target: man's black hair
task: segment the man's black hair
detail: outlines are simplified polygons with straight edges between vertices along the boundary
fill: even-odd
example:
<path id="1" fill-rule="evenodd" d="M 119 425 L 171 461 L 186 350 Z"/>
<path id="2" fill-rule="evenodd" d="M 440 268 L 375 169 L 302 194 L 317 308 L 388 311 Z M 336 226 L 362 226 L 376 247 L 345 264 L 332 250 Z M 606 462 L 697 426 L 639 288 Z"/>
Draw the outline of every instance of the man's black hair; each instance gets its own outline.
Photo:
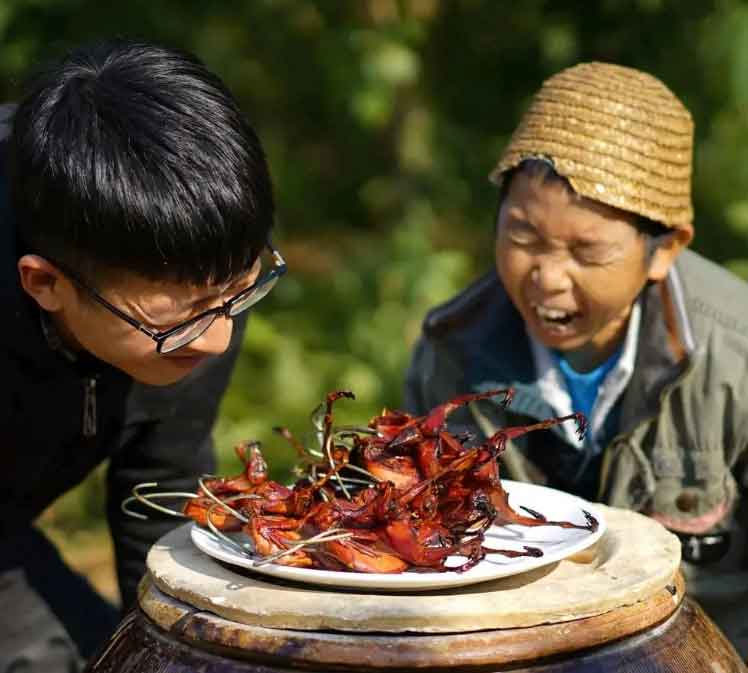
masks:
<path id="1" fill-rule="evenodd" d="M 265 157 L 258 139 L 221 80 L 190 54 L 144 43 L 117 41 L 74 49 L 58 64 L 36 76 L 15 115 L 9 151 L 12 202 L 17 220 L 20 252 L 45 255 L 93 279 L 114 272 L 131 272 L 152 280 L 175 280 L 197 284 L 226 282 L 247 271 L 266 243 L 274 215 L 272 188 Z"/>

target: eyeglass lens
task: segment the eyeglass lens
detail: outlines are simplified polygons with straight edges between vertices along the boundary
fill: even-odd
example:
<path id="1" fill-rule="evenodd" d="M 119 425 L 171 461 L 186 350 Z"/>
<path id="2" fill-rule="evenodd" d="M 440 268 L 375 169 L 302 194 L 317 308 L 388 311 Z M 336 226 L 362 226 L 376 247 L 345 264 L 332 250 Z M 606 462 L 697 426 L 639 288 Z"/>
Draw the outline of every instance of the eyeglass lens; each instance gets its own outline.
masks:
<path id="1" fill-rule="evenodd" d="M 216 314 L 210 314 L 197 321 L 186 326 L 170 335 L 161 343 L 160 352 L 163 354 L 171 352 L 199 338 L 212 324 L 216 318 Z"/>
<path id="2" fill-rule="evenodd" d="M 228 314 L 233 317 L 247 309 L 261 300 L 271 291 L 278 281 L 279 276 L 276 275 L 256 287 L 245 295 L 238 298 L 231 306 Z"/>
<path id="3" fill-rule="evenodd" d="M 160 352 L 164 354 L 175 351 L 200 337 L 212 324 L 218 315 L 214 313 L 206 316 L 202 319 L 190 324 L 168 336 L 161 344 Z M 266 296 L 274 287 L 279 277 L 275 276 L 251 290 L 244 296 L 238 298 L 231 306 L 229 310 L 229 316 L 234 317 L 251 307 Z"/>

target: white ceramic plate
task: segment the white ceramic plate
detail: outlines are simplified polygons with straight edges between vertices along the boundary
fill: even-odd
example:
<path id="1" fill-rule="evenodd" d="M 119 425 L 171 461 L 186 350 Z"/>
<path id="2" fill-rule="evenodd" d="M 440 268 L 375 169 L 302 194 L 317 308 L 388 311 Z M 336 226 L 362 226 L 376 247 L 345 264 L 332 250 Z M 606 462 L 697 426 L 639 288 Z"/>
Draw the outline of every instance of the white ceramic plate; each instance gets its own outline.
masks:
<path id="1" fill-rule="evenodd" d="M 525 545 L 542 549 L 542 557 L 526 557 L 508 558 L 499 554 L 491 554 L 467 572 L 407 572 L 395 574 L 377 574 L 329 571 L 271 564 L 256 566 L 252 559 L 240 553 L 227 543 L 196 524 L 191 528 L 191 537 L 195 545 L 205 553 L 221 561 L 280 579 L 319 585 L 392 591 L 424 591 L 473 584 L 525 572 L 560 560 L 579 552 L 597 541 L 605 533 L 606 525 L 602 515 L 587 502 L 577 497 L 554 489 L 526 483 L 502 480 L 503 485 L 509 494 L 510 505 L 518 512 L 521 505 L 542 513 L 550 520 L 570 521 L 585 524 L 584 510 L 590 512 L 600 524 L 594 533 L 580 529 L 565 529 L 553 526 L 524 527 L 515 525 L 491 527 L 486 534 L 485 547 L 521 550 Z M 456 557 L 447 561 L 449 565 L 459 565 L 465 558 Z M 247 541 L 246 535 L 238 533 L 231 536 L 238 541 Z"/>

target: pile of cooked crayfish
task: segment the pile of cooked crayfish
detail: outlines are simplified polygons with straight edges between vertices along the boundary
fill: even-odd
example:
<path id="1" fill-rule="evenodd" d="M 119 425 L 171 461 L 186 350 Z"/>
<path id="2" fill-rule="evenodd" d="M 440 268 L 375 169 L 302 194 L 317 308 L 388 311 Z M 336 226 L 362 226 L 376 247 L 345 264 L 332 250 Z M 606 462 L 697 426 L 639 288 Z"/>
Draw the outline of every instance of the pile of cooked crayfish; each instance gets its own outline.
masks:
<path id="1" fill-rule="evenodd" d="M 136 501 L 164 512 L 191 518 L 261 565 L 271 563 L 317 569 L 374 573 L 398 573 L 406 571 L 468 571 L 490 552 L 510 557 L 543 555 L 541 550 L 526 545 L 520 550 L 487 548 L 485 534 L 492 525 L 554 526 L 595 531 L 599 524 L 589 512 L 582 510 L 585 523 L 549 520 L 537 511 L 522 506 L 523 515 L 511 508 L 499 476 L 499 460 L 508 440 L 567 421 L 575 421 L 580 438 L 586 429 L 584 415 L 577 414 L 545 420 L 531 425 L 504 428 L 477 446 L 469 433 L 453 434 L 447 428 L 447 418 L 454 410 L 478 400 L 501 398 L 500 404 L 508 405 L 513 397 L 511 388 L 461 396 L 440 405 L 422 418 L 386 409 L 365 427 L 333 427 L 333 405 L 341 398 L 355 398 L 350 391 L 331 392 L 312 417 L 318 446 L 308 449 L 285 428 L 274 429 L 295 447 L 299 457 L 296 483 L 290 487 L 269 479 L 268 466 L 258 442 L 242 442 L 235 449 L 245 468 L 235 477 L 202 476 L 196 493 L 173 493 L 144 492 L 158 484 L 139 484 L 122 506 L 127 513 L 144 519 L 144 515 L 129 508 Z M 188 498 L 180 513 L 155 501 L 175 497 Z"/>

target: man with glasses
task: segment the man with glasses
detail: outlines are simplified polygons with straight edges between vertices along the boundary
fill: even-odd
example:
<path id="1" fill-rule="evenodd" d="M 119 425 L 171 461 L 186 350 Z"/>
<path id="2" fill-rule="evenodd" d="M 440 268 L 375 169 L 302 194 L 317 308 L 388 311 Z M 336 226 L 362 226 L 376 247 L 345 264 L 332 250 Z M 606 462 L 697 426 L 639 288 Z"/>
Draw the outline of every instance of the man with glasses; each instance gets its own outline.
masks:
<path id="1" fill-rule="evenodd" d="M 73 671 L 115 627 L 120 615 L 64 564 L 54 548 L 32 523 L 52 501 L 81 481 L 96 465 L 109 458 L 107 512 L 114 543 L 124 609 L 132 604 L 148 547 L 172 522 L 127 519 L 119 505 L 137 482 L 156 481 L 168 489 L 191 488 L 197 475 L 213 470 L 211 429 L 241 343 L 246 311 L 271 290 L 287 266 L 269 238 L 274 213 L 271 183 L 262 148 L 222 82 L 190 55 L 146 44 L 117 42 L 74 50 L 59 63 L 36 77 L 18 108 L 5 106 L 1 112 L 0 245 L 4 318 L 0 335 L 0 426 L 2 517 L 0 554 L 0 670 Z"/>

